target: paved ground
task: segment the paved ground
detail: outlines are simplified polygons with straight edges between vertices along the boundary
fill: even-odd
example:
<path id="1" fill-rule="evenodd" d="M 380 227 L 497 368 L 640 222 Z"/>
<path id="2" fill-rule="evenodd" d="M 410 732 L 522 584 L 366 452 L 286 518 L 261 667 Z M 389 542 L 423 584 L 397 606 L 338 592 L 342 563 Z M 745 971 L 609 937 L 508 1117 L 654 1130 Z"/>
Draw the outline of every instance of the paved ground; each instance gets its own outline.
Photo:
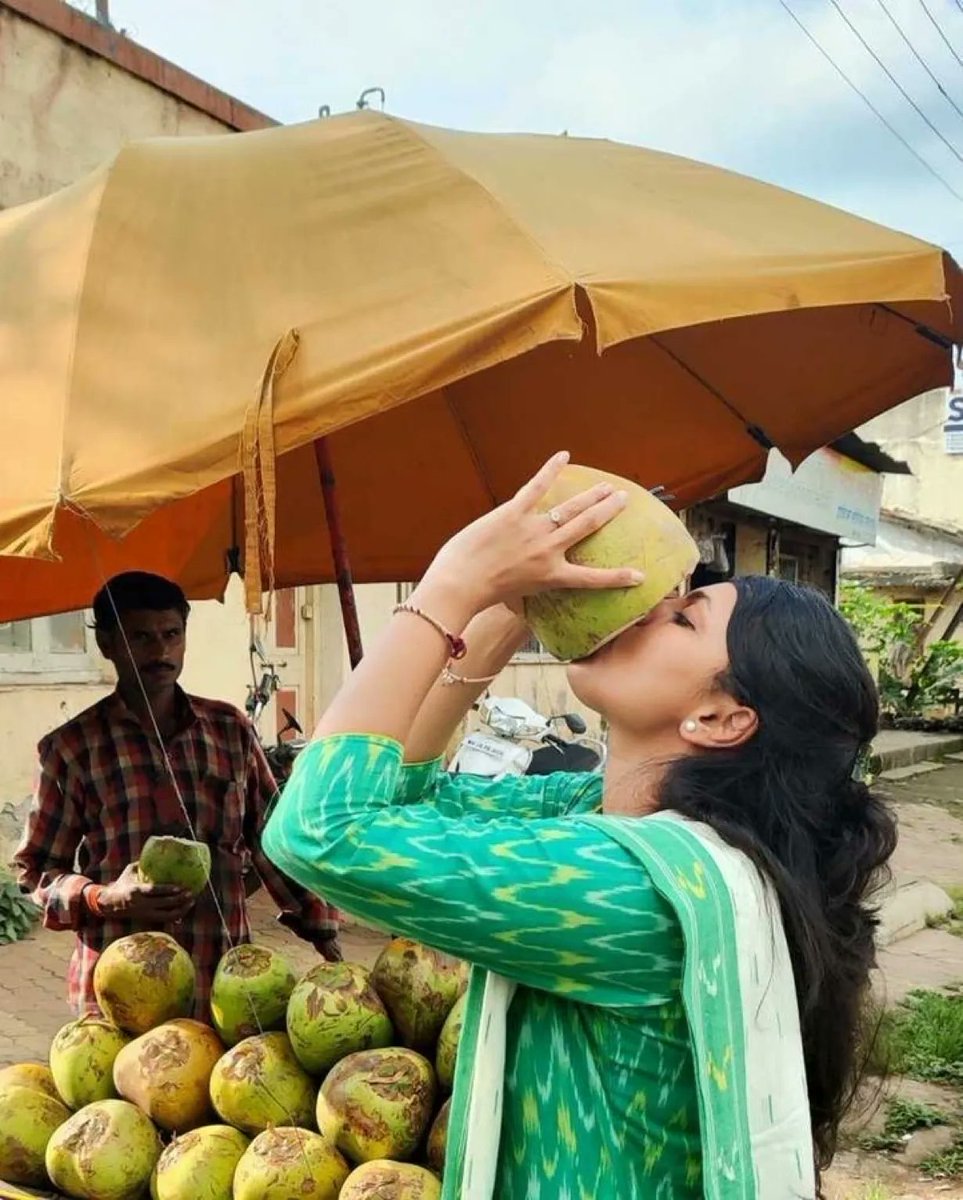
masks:
<path id="1" fill-rule="evenodd" d="M 17 944 L 0 947 L 0 1066 L 11 1062 L 46 1058 L 51 1038 L 72 1015 L 64 1000 L 66 970 L 72 947 L 72 934 L 39 929 L 31 938 Z M 320 961 L 315 951 L 289 931 L 275 923 L 276 910 L 262 893 L 252 903 L 252 925 L 254 941 L 286 951 L 299 974 Z M 342 934 L 342 945 L 346 958 L 369 965 L 373 963 L 385 941 L 382 935 L 362 927 L 350 926 Z"/>
<path id="2" fill-rule="evenodd" d="M 70 1016 L 63 999 L 66 964 L 71 945 L 71 935 L 40 931 L 25 942 L 0 948 L 0 1063 L 45 1058 L 51 1037 Z M 899 878 L 926 877 L 945 887 L 963 886 L 963 763 L 950 763 L 941 770 L 884 786 L 900 817 L 901 841 L 893 865 Z M 829 1200 L 874 1200 L 881 1194 L 889 1200 L 963 1200 L 963 1183 L 927 1180 L 890 1159 L 841 1152 L 826 1181 Z M 963 982 L 963 939 L 929 928 L 886 949 L 881 956 L 880 987 L 891 1003 L 912 987 L 941 987 Z M 274 910 L 262 894 L 253 904 L 254 937 L 260 942 L 284 948 L 302 971 L 318 960 L 313 950 L 274 923 Z M 347 929 L 343 938 L 346 957 L 371 964 L 384 943 L 383 936 L 355 925 Z M 876 1180 L 883 1186 L 883 1193 L 873 1191 Z"/>
<path id="3" fill-rule="evenodd" d="M 892 862 L 895 881 L 917 878 L 928 879 L 944 888 L 963 888 L 963 764 L 953 762 L 934 772 L 929 772 L 897 782 L 883 781 L 880 788 L 895 806 L 900 823 L 900 841 Z M 887 1002 L 894 1003 L 914 988 L 938 988 L 963 982 L 963 939 L 936 929 L 926 929 L 885 949 L 880 956 L 883 978 L 877 983 Z"/>
<path id="4" fill-rule="evenodd" d="M 896 767 L 911 763 L 934 758 L 963 749 L 963 734 L 953 734 L 943 733 L 937 734 L 895 730 L 884 730 L 878 734 L 873 745 L 874 752 L 880 756 L 885 767 Z"/>

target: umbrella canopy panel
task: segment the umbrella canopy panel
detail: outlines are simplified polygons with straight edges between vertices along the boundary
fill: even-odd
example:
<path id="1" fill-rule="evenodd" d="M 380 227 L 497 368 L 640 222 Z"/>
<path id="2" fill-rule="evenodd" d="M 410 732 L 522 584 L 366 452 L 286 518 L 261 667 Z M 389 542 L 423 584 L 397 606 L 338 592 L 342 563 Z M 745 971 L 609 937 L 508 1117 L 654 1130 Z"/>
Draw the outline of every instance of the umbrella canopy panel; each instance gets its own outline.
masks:
<path id="1" fill-rule="evenodd" d="M 312 441 L 329 436 L 356 580 L 415 578 L 448 532 L 507 495 L 555 448 L 693 501 L 761 474 L 768 440 L 795 460 L 897 402 L 949 381 L 962 292 L 959 270 L 938 248 L 765 184 L 673 156 L 595 140 L 455 133 L 367 113 L 249 134 L 135 143 L 99 173 L 48 199 L 0 215 L 0 374 L 7 436 L 0 482 L 0 553 L 59 561 L 0 560 L 0 596 L 9 616 L 74 607 L 89 597 L 91 538 L 140 532 L 120 550 L 102 542 L 101 561 L 166 569 L 202 596 L 223 586 L 226 550 L 244 542 L 239 490 L 226 482 L 244 466 L 256 523 L 277 523 L 273 578 L 279 584 L 332 579 Z"/>

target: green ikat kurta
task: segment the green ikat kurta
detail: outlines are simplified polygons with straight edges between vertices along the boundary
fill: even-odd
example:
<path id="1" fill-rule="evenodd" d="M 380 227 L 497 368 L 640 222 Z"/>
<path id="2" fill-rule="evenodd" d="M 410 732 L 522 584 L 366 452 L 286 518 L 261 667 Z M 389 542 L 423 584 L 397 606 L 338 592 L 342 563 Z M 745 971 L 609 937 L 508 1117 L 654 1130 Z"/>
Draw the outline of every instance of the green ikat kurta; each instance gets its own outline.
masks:
<path id="1" fill-rule="evenodd" d="M 264 850 L 285 873 L 360 918 L 466 959 L 519 983 L 509 1011 L 504 1099 L 496 1191 L 497 1200 L 685 1200 L 702 1195 L 699 1107 L 691 1043 L 682 998 L 684 936 L 672 908 L 656 889 L 640 860 L 604 832 L 604 822 L 582 816 L 599 810 L 602 779 L 584 775 L 513 777 L 498 781 L 445 774 L 437 764 L 404 767 L 399 744 L 377 736 L 345 735 L 314 741 L 302 754 L 264 835 Z"/>

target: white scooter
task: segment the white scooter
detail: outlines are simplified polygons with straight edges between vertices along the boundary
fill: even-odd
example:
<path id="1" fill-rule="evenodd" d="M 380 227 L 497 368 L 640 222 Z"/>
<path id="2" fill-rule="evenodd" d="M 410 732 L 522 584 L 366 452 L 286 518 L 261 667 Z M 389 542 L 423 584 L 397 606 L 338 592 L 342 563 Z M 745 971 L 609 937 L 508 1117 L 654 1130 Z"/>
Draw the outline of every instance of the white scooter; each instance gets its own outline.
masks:
<path id="1" fill-rule="evenodd" d="M 569 713 L 545 718 L 522 700 L 511 697 L 487 697 L 475 705 L 483 723 L 492 733 L 479 731 L 470 733 L 462 740 L 448 767 L 449 772 L 473 774 L 495 779 L 510 775 L 536 775 L 560 772 L 600 772 L 604 766 L 607 751 L 603 740 L 587 735 L 585 722 L 579 714 Z M 565 725 L 571 737 L 562 737 L 556 730 L 559 725 Z"/>

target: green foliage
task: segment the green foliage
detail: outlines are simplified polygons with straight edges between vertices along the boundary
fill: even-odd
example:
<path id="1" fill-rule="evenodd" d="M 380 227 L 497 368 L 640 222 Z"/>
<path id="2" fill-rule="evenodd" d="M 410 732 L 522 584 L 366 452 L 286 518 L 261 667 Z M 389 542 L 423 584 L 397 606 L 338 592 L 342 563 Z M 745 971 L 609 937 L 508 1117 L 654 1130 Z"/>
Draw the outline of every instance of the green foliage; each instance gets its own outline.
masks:
<path id="1" fill-rule="evenodd" d="M 861 1148 L 873 1150 L 896 1150 L 904 1142 L 908 1135 L 919 1129 L 932 1127 L 947 1123 L 947 1115 L 925 1104 L 907 1098 L 896 1098 L 888 1103 L 886 1121 L 880 1134 L 867 1135 L 860 1139 Z"/>
<path id="2" fill-rule="evenodd" d="M 963 682 L 963 644 L 955 641 L 939 641 L 923 647 L 919 644 L 923 618 L 911 605 L 889 599 L 860 584 L 847 582 L 841 590 L 840 610 L 853 627 L 866 656 L 875 664 L 883 710 L 895 717 L 917 716 L 949 702 Z"/>
<path id="3" fill-rule="evenodd" d="M 914 991 L 900 1006 L 881 1013 L 868 1065 L 871 1071 L 878 1075 L 901 1074 L 924 1080 L 940 1081 L 958 1085 L 963 1084 L 963 995 L 948 995 L 931 991 Z"/>
<path id="4" fill-rule="evenodd" d="M 921 1172 L 932 1177 L 944 1178 L 958 1176 L 963 1174 L 963 1137 L 961 1137 L 947 1150 L 932 1155 L 923 1161 L 920 1167 Z"/>
<path id="5" fill-rule="evenodd" d="M 30 931 L 39 916 L 39 910 L 28 897 L 22 894 L 17 884 L 8 874 L 0 872 L 0 945 L 13 943 L 25 937 Z"/>

